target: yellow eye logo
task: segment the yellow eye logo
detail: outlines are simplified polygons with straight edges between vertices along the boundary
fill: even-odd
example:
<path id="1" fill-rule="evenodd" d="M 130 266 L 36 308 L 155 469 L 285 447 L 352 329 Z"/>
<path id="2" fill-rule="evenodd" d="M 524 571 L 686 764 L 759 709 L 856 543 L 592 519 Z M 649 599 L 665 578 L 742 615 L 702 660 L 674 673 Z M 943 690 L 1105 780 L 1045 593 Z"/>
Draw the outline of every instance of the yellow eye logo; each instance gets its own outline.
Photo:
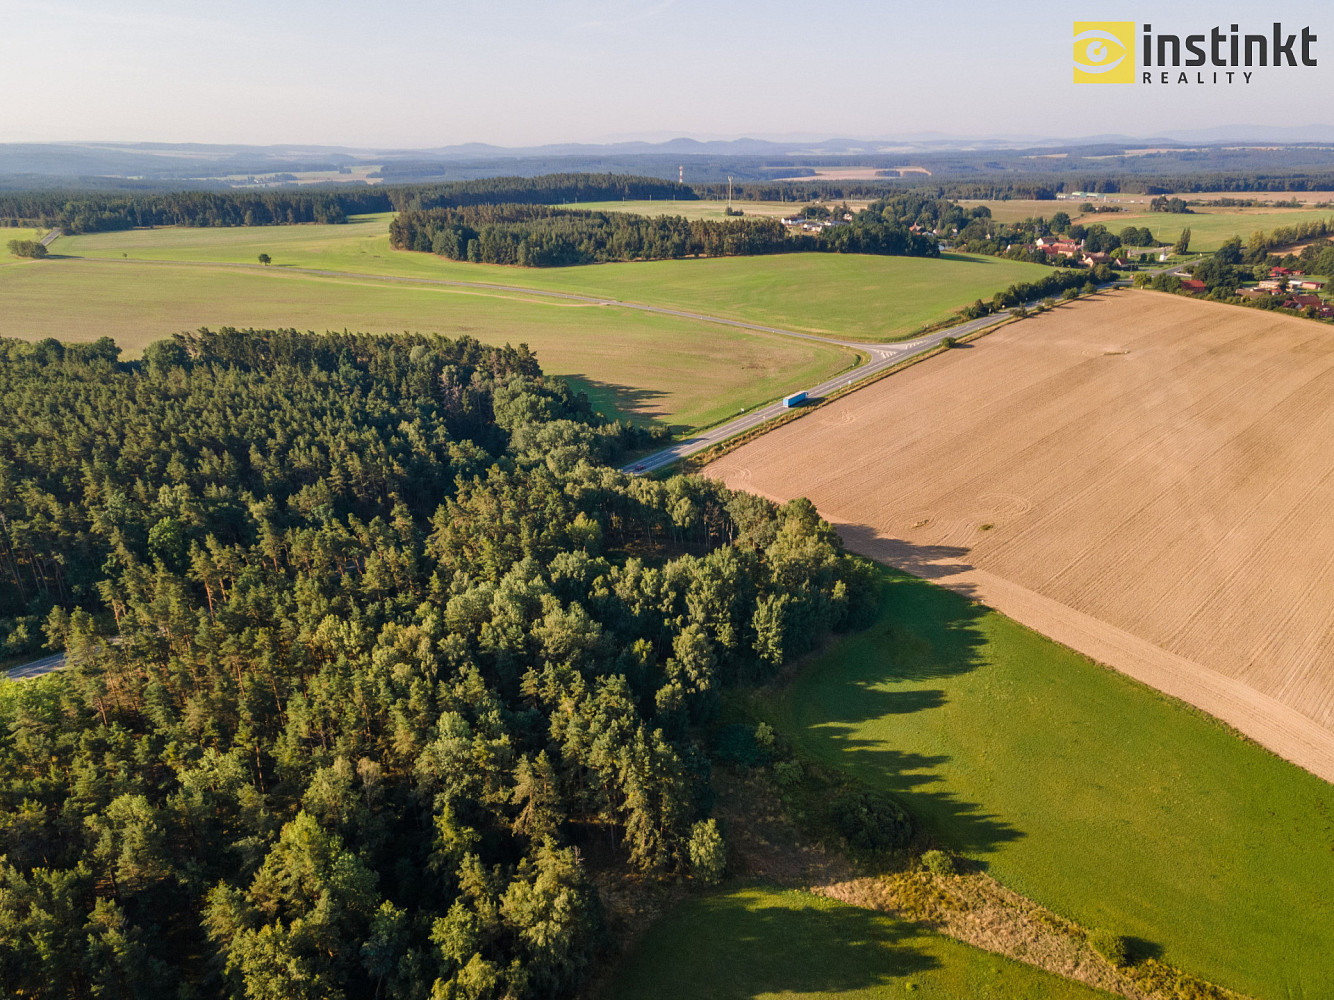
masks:
<path id="1" fill-rule="evenodd" d="M 1133 83 L 1135 78 L 1134 46 L 1136 22 L 1074 22 L 1073 55 L 1074 83 Z"/>

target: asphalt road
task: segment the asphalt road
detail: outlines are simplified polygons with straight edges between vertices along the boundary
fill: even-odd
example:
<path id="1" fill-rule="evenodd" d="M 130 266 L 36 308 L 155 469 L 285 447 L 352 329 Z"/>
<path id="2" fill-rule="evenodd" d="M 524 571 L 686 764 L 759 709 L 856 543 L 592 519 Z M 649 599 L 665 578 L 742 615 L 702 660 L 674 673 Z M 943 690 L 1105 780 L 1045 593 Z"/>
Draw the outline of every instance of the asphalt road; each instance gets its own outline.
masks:
<path id="1" fill-rule="evenodd" d="M 663 309 L 651 309 L 656 311 L 758 330 L 841 345 L 870 353 L 872 360 L 868 363 L 807 390 L 808 402 L 813 403 L 832 393 L 863 381 L 881 371 L 913 356 L 931 350 L 948 337 L 957 339 L 994 324 L 1009 316 L 1010 310 L 1004 310 L 976 320 L 966 321 L 949 328 L 909 341 L 884 344 L 868 344 L 823 337 L 775 328 L 721 320 L 706 316 Z M 787 411 L 780 400 L 749 412 L 707 431 L 701 433 L 623 467 L 622 472 L 641 474 L 653 472 L 754 428 Z M 1182 275 L 1185 264 L 1173 264 L 1150 270 L 1149 274 L 1168 272 Z M 1102 287 L 1127 287 L 1133 283 L 1131 279 L 1121 279 Z M 1037 300 L 1026 304 L 1030 310 L 1037 306 Z"/>
<path id="2" fill-rule="evenodd" d="M 36 660 L 8 670 L 6 676 L 11 680 L 17 680 L 36 677 L 64 667 L 65 657 L 63 653 Z"/>
<path id="3" fill-rule="evenodd" d="M 933 349 L 947 338 L 959 338 L 1000 322 L 1010 314 L 1006 310 L 907 341 L 883 344 L 869 344 L 827 340 L 867 352 L 872 357 L 868 363 L 807 389 L 808 402 L 813 403 L 833 393 L 863 381 L 913 356 Z M 648 473 L 670 465 L 690 455 L 711 447 L 762 424 L 788 411 L 780 400 L 744 413 L 730 421 L 691 437 L 624 467 L 622 471 L 632 473 Z M 757 328 L 797 336 L 809 336 L 770 328 Z M 828 338 L 810 337 L 821 341 Z"/>
<path id="4" fill-rule="evenodd" d="M 48 247 L 58 238 L 63 235 L 63 230 L 57 228 L 53 230 L 45 236 L 39 241 L 41 245 Z"/>

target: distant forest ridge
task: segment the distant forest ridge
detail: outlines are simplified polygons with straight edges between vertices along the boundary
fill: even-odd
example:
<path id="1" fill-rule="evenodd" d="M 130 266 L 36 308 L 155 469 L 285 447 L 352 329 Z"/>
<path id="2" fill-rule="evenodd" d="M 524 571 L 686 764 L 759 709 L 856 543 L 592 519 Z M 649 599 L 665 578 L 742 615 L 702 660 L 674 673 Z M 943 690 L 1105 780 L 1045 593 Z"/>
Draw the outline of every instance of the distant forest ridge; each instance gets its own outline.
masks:
<path id="1" fill-rule="evenodd" d="M 654 177 L 609 173 L 555 173 L 536 176 L 508 176 L 450 182 L 370 186 L 348 183 L 248 190 L 121 191 L 60 189 L 0 192 L 0 227 L 60 228 L 71 234 L 157 226 L 260 226 L 310 223 L 337 224 L 356 214 L 459 209 L 479 205 L 545 205 L 624 200 L 722 200 L 729 196 L 729 184 L 683 184 Z M 1103 170 L 1053 170 L 1052 161 L 1020 167 L 1007 160 L 990 161 L 966 174 L 861 180 L 741 181 L 730 185 L 731 200 L 803 203 L 877 199 L 904 193 L 939 199 L 1013 199 L 1050 200 L 1075 192 L 1161 195 L 1206 192 L 1334 191 L 1334 151 L 1326 151 L 1327 168 L 1318 170 L 1206 171 L 1159 173 L 1118 169 L 1129 161 L 1153 158 L 1117 157 Z"/>
<path id="2" fill-rule="evenodd" d="M 559 204 L 567 202 L 657 198 L 691 200 L 697 197 L 690 187 L 653 178 L 608 174 L 554 174 L 537 177 L 507 177 L 443 184 L 370 187 L 346 185 L 249 191 L 190 191 L 155 193 L 41 191 L 0 194 L 0 225 L 61 228 L 70 233 L 110 231 L 153 226 L 259 226 L 310 223 L 337 224 L 356 214 L 494 204 Z"/>

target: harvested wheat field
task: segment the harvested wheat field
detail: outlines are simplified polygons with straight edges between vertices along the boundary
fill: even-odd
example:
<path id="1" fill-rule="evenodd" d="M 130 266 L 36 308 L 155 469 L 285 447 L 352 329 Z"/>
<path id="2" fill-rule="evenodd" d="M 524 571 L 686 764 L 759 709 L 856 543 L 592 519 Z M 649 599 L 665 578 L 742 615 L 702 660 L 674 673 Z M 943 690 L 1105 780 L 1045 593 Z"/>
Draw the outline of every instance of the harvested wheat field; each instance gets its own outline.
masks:
<path id="1" fill-rule="evenodd" d="M 851 549 L 967 593 L 1042 633 L 1208 711 L 1290 760 L 1334 781 L 1334 440 L 1334 328 L 1310 321 L 1150 292 L 1120 291 L 1065 305 L 904 371 L 760 438 L 709 466 L 706 474 L 777 500 L 806 495 L 839 528 Z"/>

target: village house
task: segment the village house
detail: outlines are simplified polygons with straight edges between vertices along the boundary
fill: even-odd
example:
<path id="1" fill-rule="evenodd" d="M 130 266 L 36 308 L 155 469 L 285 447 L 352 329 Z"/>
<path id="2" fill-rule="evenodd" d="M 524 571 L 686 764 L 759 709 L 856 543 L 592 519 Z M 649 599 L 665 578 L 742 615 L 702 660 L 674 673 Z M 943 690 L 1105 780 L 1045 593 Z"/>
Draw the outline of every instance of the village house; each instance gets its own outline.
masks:
<path id="1" fill-rule="evenodd" d="M 1323 300 L 1317 295 L 1309 294 L 1292 296 L 1284 301 L 1283 307 L 1296 310 L 1302 310 L 1308 308 L 1314 308 L 1318 310 L 1323 306 Z"/>
<path id="2" fill-rule="evenodd" d="M 1039 239 L 1035 245 L 1046 255 L 1051 256 L 1059 255 L 1069 258 L 1073 258 L 1081 252 L 1083 247 L 1083 242 L 1055 240 L 1051 241 Z"/>

